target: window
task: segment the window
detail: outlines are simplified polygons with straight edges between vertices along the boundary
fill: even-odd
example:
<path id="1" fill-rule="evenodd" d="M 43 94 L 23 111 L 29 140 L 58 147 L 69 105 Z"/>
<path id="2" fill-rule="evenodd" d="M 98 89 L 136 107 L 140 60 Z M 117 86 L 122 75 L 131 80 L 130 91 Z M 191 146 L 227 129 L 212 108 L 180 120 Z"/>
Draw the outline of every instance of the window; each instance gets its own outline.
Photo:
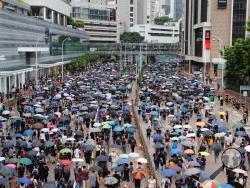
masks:
<path id="1" fill-rule="evenodd" d="M 218 0 L 218 9 L 226 9 L 227 5 L 227 0 Z"/>
<path id="2" fill-rule="evenodd" d="M 203 0 L 202 2 L 201 0 L 201 22 L 207 22 L 207 15 L 208 5 L 208 1 L 207 0 Z"/>
<path id="3" fill-rule="evenodd" d="M 130 7 L 130 12 L 133 12 L 133 7 Z"/>
<path id="4" fill-rule="evenodd" d="M 133 27 L 133 23 L 130 23 L 130 27 Z"/>
<path id="5" fill-rule="evenodd" d="M 130 17 L 133 17 L 134 14 L 132 13 L 130 13 Z"/>
<path id="6" fill-rule="evenodd" d="M 133 22 L 133 18 L 130 18 L 130 22 Z"/>
<path id="7" fill-rule="evenodd" d="M 130 0 L 130 4 L 134 4 L 133 0 Z"/>

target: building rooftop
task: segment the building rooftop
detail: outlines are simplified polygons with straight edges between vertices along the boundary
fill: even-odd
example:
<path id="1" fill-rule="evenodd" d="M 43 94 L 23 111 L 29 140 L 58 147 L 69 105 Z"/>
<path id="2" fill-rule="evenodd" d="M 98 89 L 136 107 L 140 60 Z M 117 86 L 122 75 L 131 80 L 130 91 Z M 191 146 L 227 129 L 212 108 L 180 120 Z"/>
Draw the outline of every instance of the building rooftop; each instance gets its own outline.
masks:
<path id="1" fill-rule="evenodd" d="M 30 11 L 28 10 L 31 10 L 30 6 L 24 1 L 22 0 L 1 0 L 4 2 L 23 9 Z"/>

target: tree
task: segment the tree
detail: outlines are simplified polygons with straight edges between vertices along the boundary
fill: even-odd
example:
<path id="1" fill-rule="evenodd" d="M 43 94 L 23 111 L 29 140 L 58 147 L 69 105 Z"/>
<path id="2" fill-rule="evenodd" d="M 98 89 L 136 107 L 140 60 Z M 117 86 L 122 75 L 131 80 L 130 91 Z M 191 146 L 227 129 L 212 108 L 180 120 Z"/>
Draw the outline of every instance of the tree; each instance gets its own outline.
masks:
<path id="1" fill-rule="evenodd" d="M 84 28 L 84 22 L 80 20 L 75 20 L 71 18 L 68 18 L 68 25 L 72 25 L 74 27 L 80 28 Z"/>
<path id="2" fill-rule="evenodd" d="M 137 32 L 125 32 L 120 36 L 120 40 L 127 43 L 139 43 L 143 42 L 144 38 L 145 37 L 143 37 Z"/>
<path id="3" fill-rule="evenodd" d="M 174 20 L 173 19 L 168 17 L 169 16 L 163 16 L 161 17 L 156 17 L 154 21 L 156 25 L 163 25 L 168 22 L 173 22 Z"/>
<path id="4" fill-rule="evenodd" d="M 238 39 L 234 44 L 234 45 L 227 48 L 225 50 L 224 56 L 227 61 L 225 69 L 225 79 L 227 88 L 239 91 L 239 86 L 242 85 L 249 85 L 250 83 L 250 39 L 246 39 L 246 40 L 242 39 Z"/>

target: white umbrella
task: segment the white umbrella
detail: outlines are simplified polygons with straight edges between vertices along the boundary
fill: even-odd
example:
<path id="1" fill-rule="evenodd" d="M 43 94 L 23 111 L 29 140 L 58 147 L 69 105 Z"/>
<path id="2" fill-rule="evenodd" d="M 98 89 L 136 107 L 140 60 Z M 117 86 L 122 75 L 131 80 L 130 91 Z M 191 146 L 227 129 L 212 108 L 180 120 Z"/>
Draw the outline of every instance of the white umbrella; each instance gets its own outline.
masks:
<path id="1" fill-rule="evenodd" d="M 138 157 L 137 162 L 144 164 L 148 163 L 147 159 L 143 158 L 139 158 Z"/>
<path id="2" fill-rule="evenodd" d="M 75 138 L 71 137 L 69 138 L 67 138 L 66 141 L 75 141 Z"/>
<path id="3" fill-rule="evenodd" d="M 247 152 L 250 152 L 250 145 L 248 145 L 244 147 Z"/>
<path id="4" fill-rule="evenodd" d="M 48 128 L 47 128 L 40 129 L 42 130 L 40 131 L 45 133 L 50 131 L 50 129 Z"/>
<path id="5" fill-rule="evenodd" d="M 4 161 L 5 159 L 5 157 L 0 157 L 0 161 Z"/>
<path id="6" fill-rule="evenodd" d="M 73 157 L 72 162 L 84 162 L 84 159 L 80 158 L 74 158 Z"/>
<path id="7" fill-rule="evenodd" d="M 182 125 L 176 125 L 172 128 L 177 129 L 181 129 L 182 127 Z"/>
<path id="8" fill-rule="evenodd" d="M 90 131 L 88 132 L 94 132 L 92 133 L 101 132 L 101 130 L 102 129 L 98 128 L 93 127 L 95 128 L 90 128 Z"/>
<path id="9" fill-rule="evenodd" d="M 9 115 L 10 113 L 10 111 L 6 110 L 1 113 L 4 115 Z"/>
<path id="10" fill-rule="evenodd" d="M 98 128 L 102 126 L 102 124 L 100 123 L 94 123 L 93 126 L 94 127 Z"/>
<path id="11" fill-rule="evenodd" d="M 196 137 L 196 134 L 194 133 L 190 133 L 185 136 L 189 138 L 192 137 Z"/>
<path id="12" fill-rule="evenodd" d="M 225 136 L 227 134 L 223 132 L 219 133 L 217 133 L 213 136 L 220 138 Z"/>
<path id="13" fill-rule="evenodd" d="M 183 128 L 186 129 L 192 129 L 191 125 L 186 124 L 188 125 L 183 125 Z"/>
<path id="14" fill-rule="evenodd" d="M 247 171 L 237 168 L 232 170 L 232 171 L 236 173 L 245 174 L 243 175 L 247 176 Z"/>
<path id="15" fill-rule="evenodd" d="M 183 173 L 188 176 L 189 176 L 197 174 L 201 172 L 199 169 L 195 168 L 190 168 L 188 169 Z"/>
<path id="16" fill-rule="evenodd" d="M 133 152 L 134 153 L 129 153 L 129 157 L 132 158 L 137 158 L 141 155 L 139 153 Z"/>

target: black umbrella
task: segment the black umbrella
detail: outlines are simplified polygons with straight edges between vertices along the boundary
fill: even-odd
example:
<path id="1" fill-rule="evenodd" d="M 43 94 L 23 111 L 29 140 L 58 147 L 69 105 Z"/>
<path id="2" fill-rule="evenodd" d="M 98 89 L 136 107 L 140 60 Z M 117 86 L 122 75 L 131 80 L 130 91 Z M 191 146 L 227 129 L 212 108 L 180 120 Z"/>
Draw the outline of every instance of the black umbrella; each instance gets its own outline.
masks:
<path id="1" fill-rule="evenodd" d="M 117 167 L 113 167 L 111 170 L 116 172 L 120 172 L 124 170 L 124 167 L 122 166 L 115 166 Z"/>
<path id="2" fill-rule="evenodd" d="M 88 151 L 92 151 L 95 147 L 94 145 L 83 145 L 84 150 Z"/>
<path id="3" fill-rule="evenodd" d="M 93 171 L 102 171 L 103 169 L 99 166 L 95 165 L 91 167 L 90 170 Z"/>
<path id="4" fill-rule="evenodd" d="M 209 136 L 213 135 L 213 132 L 209 130 L 208 130 L 201 133 L 205 136 Z"/>
<path id="5" fill-rule="evenodd" d="M 211 148 L 213 150 L 221 151 L 222 149 L 221 145 L 217 143 L 216 143 L 212 145 Z"/>

